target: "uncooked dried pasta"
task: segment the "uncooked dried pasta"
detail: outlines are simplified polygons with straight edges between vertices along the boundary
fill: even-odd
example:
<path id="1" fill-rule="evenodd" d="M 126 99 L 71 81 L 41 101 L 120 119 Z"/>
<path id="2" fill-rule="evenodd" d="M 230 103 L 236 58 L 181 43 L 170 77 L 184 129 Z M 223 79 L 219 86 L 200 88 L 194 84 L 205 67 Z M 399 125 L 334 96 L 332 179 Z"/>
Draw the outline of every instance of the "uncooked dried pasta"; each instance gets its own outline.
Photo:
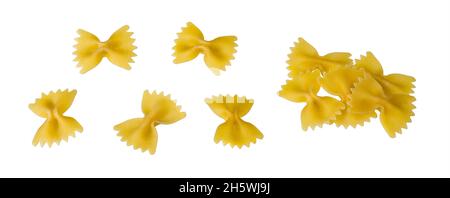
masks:
<path id="1" fill-rule="evenodd" d="M 234 57 L 235 50 L 237 37 L 233 36 L 221 36 L 209 41 L 205 40 L 202 32 L 192 23 L 188 22 L 187 24 L 178 35 L 178 37 L 175 41 L 174 51 L 173 55 L 175 58 L 173 62 L 177 64 L 189 61 L 195 59 L 201 52 L 204 56 L 204 61 L 207 66 L 216 74 L 220 74 L 220 71 L 225 71 L 227 65 L 230 65 L 230 61 L 235 58 Z"/>
<path id="2" fill-rule="evenodd" d="M 252 124 L 243 120 L 242 117 L 246 115 L 249 112 L 253 105 L 253 100 L 242 97 L 236 96 L 238 95 L 232 96 L 229 95 L 225 96 L 219 95 L 205 100 L 205 101 L 213 112 L 220 117 L 226 121 L 217 127 L 214 139 L 215 142 L 218 143 L 222 141 L 224 145 L 230 144 L 231 148 L 232 147 L 236 146 L 240 148 L 245 145 L 249 147 L 251 143 L 256 143 L 257 139 L 263 139 L 263 134 Z"/>
<path id="3" fill-rule="evenodd" d="M 329 72 L 323 77 L 322 82 L 322 88 L 332 95 L 339 97 L 341 101 L 345 104 L 345 108 L 340 114 L 336 116 L 334 122 L 338 127 L 343 125 L 346 129 L 349 126 L 355 127 L 358 125 L 363 125 L 364 123 L 377 116 L 375 111 L 365 112 L 363 113 L 359 112 L 357 113 L 352 111 L 348 104 L 351 93 L 351 89 L 360 79 L 364 77 L 365 73 L 363 70 L 357 69 L 353 67 L 344 67 Z"/>
<path id="4" fill-rule="evenodd" d="M 401 74 L 394 74 L 384 75 L 383 69 L 380 63 L 376 58 L 371 52 L 367 52 L 365 56 L 361 56 L 361 58 L 356 60 L 355 66 L 358 68 L 361 68 L 368 73 L 382 86 L 384 91 L 388 94 L 409 94 L 413 93 L 414 84 L 415 78 L 407 75 Z"/>
<path id="5" fill-rule="evenodd" d="M 394 94 L 390 95 L 385 92 L 385 90 L 372 76 L 368 75 L 364 79 L 357 83 L 352 92 L 351 98 L 349 103 L 353 112 L 363 113 L 372 112 L 376 109 L 380 111 L 380 120 L 384 128 L 390 137 L 395 137 L 396 133 L 401 133 L 401 129 L 407 127 L 407 123 L 411 121 L 411 116 L 415 115 L 412 110 L 416 107 L 413 104 L 415 97 L 405 94 Z"/>
<path id="6" fill-rule="evenodd" d="M 323 74 L 329 71 L 346 66 L 351 65 L 353 61 L 350 58 L 352 54 L 345 52 L 337 52 L 329 53 L 325 55 L 321 56 L 314 47 L 305 40 L 303 38 L 299 38 L 294 47 L 291 48 L 291 52 L 288 57 L 289 57 L 288 61 L 289 77 L 294 77 L 299 74 L 306 72 L 310 72 L 318 68 Z"/>
<path id="7" fill-rule="evenodd" d="M 377 117 L 377 109 L 380 113 L 380 120 L 385 130 L 390 137 L 394 137 L 412 120 L 415 99 L 412 95 L 415 81 L 413 77 L 402 74 L 396 74 L 384 75 L 383 69 L 380 63 L 371 52 L 367 52 L 366 56 L 362 56 L 353 64 L 350 53 L 336 52 L 322 56 L 308 43 L 304 39 L 300 38 L 293 48 L 288 61 L 289 79 L 280 92 L 279 96 L 294 102 L 307 102 L 301 113 L 302 127 L 305 131 L 309 128 L 326 123 L 333 123 L 337 126 L 351 127 L 362 126 L 372 118 Z M 322 88 L 330 94 L 339 98 L 340 100 L 327 96 L 317 96 L 318 91 Z"/>
<path id="8" fill-rule="evenodd" d="M 182 119 L 186 116 L 186 113 L 181 111 L 181 107 L 177 106 L 176 102 L 171 99 L 169 95 L 165 96 L 163 92 L 157 94 L 154 90 L 152 93 L 145 91 L 143 95 L 141 106 L 144 117 L 138 118 L 133 118 L 125 121 L 115 126 L 114 129 L 118 131 L 118 136 L 120 136 L 121 140 L 134 147 L 134 149 L 140 149 L 144 152 L 148 150 L 150 154 L 154 154 L 156 151 L 158 138 L 158 134 L 155 127 L 160 124 L 172 124 Z"/>
<path id="9" fill-rule="evenodd" d="M 413 103 L 416 99 L 411 95 L 413 92 L 415 78 L 404 74 L 396 74 L 384 75 L 382 65 L 371 52 L 367 52 L 365 56 L 361 56 L 361 59 L 356 60 L 355 67 L 364 70 L 366 75 L 360 82 L 356 83 L 351 95 L 349 104 L 353 112 L 365 113 L 377 110 L 380 111 L 380 120 L 384 128 L 390 137 L 395 137 L 397 133 L 401 133 L 401 130 L 407 128 L 407 123 L 411 121 L 411 117 L 414 116 L 413 109 L 415 109 Z"/>
<path id="10" fill-rule="evenodd" d="M 288 80 L 286 84 L 282 86 L 282 90 L 279 91 L 279 95 L 284 98 L 293 102 L 301 103 L 305 102 L 306 104 L 301 113 L 301 118 L 302 128 L 306 131 L 310 126 L 313 130 L 317 126 L 321 126 L 324 124 L 330 123 L 336 119 L 336 116 L 345 108 L 345 104 L 332 97 L 326 96 L 318 96 L 317 94 L 320 89 L 320 79 L 321 81 L 320 71 L 316 69 L 316 70 L 298 75 L 292 79 Z"/>
<path id="11" fill-rule="evenodd" d="M 132 58 L 137 55 L 133 52 L 136 48 L 133 44 L 135 39 L 131 38 L 133 33 L 128 31 L 129 26 L 125 25 L 113 33 L 107 41 L 102 42 L 93 34 L 84 30 L 80 29 L 78 30 L 79 38 L 76 39 L 77 43 L 74 47 L 77 49 L 73 53 L 77 57 L 73 60 L 78 62 L 78 67 L 81 67 L 80 73 L 84 74 L 92 69 L 98 65 L 102 60 L 105 57 L 112 63 L 120 67 L 128 70 L 131 69 L 130 63 L 134 62 Z"/>
<path id="12" fill-rule="evenodd" d="M 51 91 L 50 93 L 46 94 L 42 94 L 41 98 L 36 99 L 36 101 L 28 106 L 35 114 L 43 118 L 46 118 L 46 120 L 40 127 L 36 133 L 32 142 L 35 146 L 39 144 L 42 146 L 47 144 L 51 147 L 53 143 L 59 144 L 63 140 L 68 141 L 69 136 L 75 137 L 75 133 L 78 131 L 82 133 L 83 129 L 79 122 L 73 118 L 63 115 L 69 108 L 73 102 L 77 92 L 76 90 L 65 90 L 63 91 L 59 90 L 55 92 Z"/>

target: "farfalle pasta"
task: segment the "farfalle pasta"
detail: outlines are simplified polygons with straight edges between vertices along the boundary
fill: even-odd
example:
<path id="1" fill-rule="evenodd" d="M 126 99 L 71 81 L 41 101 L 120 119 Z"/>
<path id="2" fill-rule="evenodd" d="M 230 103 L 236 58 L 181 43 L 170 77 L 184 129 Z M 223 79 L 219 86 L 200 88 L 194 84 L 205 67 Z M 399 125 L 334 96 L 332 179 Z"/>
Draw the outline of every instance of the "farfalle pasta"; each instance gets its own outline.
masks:
<path id="1" fill-rule="evenodd" d="M 77 49 L 73 53 L 77 57 L 73 60 L 78 62 L 78 67 L 81 67 L 80 73 L 84 74 L 92 69 L 98 65 L 102 60 L 105 57 L 112 63 L 120 67 L 128 70 L 131 69 L 130 64 L 134 62 L 132 58 L 137 55 L 133 51 L 137 48 L 133 44 L 135 39 L 131 38 L 133 33 L 128 31 L 129 26 L 125 25 L 113 33 L 108 40 L 103 42 L 98 39 L 95 35 L 91 33 L 81 29 L 78 30 L 79 38 L 76 39 L 77 43 L 74 47 Z"/>
<path id="2" fill-rule="evenodd" d="M 372 118 L 376 118 L 379 110 L 382 125 L 390 137 L 395 137 L 395 133 L 401 133 L 401 129 L 405 128 L 413 115 L 415 97 L 412 96 L 415 78 L 401 74 L 384 75 L 382 66 L 371 52 L 353 62 L 350 58 L 351 53 L 335 52 L 322 56 L 308 43 L 304 39 L 300 38 L 293 48 L 288 61 L 289 79 L 278 94 L 282 97 L 293 102 L 307 102 L 301 113 L 302 127 L 305 131 L 310 127 L 319 126 L 325 123 L 333 123 L 337 126 L 351 127 L 362 126 Z M 318 91 L 322 88 L 330 94 L 339 98 L 340 100 L 327 96 L 317 96 Z"/>
<path id="3" fill-rule="evenodd" d="M 33 103 L 28 106 L 32 112 L 41 117 L 47 119 L 40 127 L 36 133 L 31 144 L 36 145 L 40 144 L 42 146 L 47 144 L 51 147 L 53 143 L 59 144 L 63 140 L 67 141 L 70 136 L 75 136 L 76 131 L 82 132 L 83 130 L 82 126 L 78 121 L 71 117 L 65 116 L 64 114 L 69 108 L 73 102 L 77 92 L 76 90 L 65 90 L 63 91 L 59 90 L 55 92 L 51 91 L 49 94 L 44 94 Z"/>
<path id="4" fill-rule="evenodd" d="M 388 94 L 382 86 L 373 77 L 369 75 L 356 84 L 355 88 L 353 88 L 351 98 L 349 103 L 353 112 L 363 113 L 372 112 L 376 109 L 380 111 L 380 120 L 384 128 L 390 137 L 395 137 L 396 133 L 401 133 L 401 128 L 406 128 L 407 123 L 411 121 L 411 116 L 415 115 L 412 110 L 416 107 L 413 104 L 415 97 L 405 94 Z"/>
<path id="5" fill-rule="evenodd" d="M 352 54 L 345 52 L 337 52 L 329 53 L 325 55 L 321 56 L 314 47 L 302 38 L 299 38 L 294 47 L 291 48 L 291 53 L 288 55 L 289 59 L 287 62 L 289 71 L 289 77 L 294 77 L 301 73 L 310 72 L 317 69 L 324 74 L 335 69 L 347 66 L 352 64 L 353 62 L 350 58 Z"/>
<path id="6" fill-rule="evenodd" d="M 224 96 L 220 95 L 218 96 L 214 96 L 205 100 L 205 101 L 213 112 L 218 116 L 226 121 L 217 127 L 216 132 L 214 137 L 214 141 L 218 144 L 221 140 L 224 145 L 230 144 L 231 148 L 232 147 L 236 146 L 240 148 L 245 145 L 249 147 L 251 143 L 256 143 L 257 139 L 263 139 L 263 134 L 252 124 L 243 120 L 242 117 L 246 115 L 249 112 L 253 105 L 253 100 L 244 97 L 234 96 Z"/>
<path id="7" fill-rule="evenodd" d="M 356 60 L 355 67 L 362 69 L 372 76 L 383 88 L 384 92 L 387 94 L 409 94 L 413 93 L 414 84 L 415 78 L 407 75 L 401 74 L 394 74 L 384 75 L 383 69 L 380 63 L 376 58 L 371 52 L 367 52 L 365 56 L 361 56 L 361 58 Z"/>
<path id="8" fill-rule="evenodd" d="M 332 97 L 326 96 L 318 96 L 317 94 L 320 89 L 320 81 L 321 79 L 320 72 L 317 68 L 316 70 L 298 75 L 292 79 L 288 80 L 286 84 L 282 86 L 282 89 L 279 93 L 280 96 L 286 99 L 291 101 L 300 103 L 305 102 L 306 104 L 301 113 L 301 119 L 302 127 L 305 131 L 310 127 L 314 129 L 317 126 L 321 126 L 322 124 L 329 123 L 335 119 L 345 107 L 344 103 Z"/>
<path id="9" fill-rule="evenodd" d="M 182 119 L 186 116 L 186 113 L 181 111 L 181 107 L 177 106 L 176 102 L 171 99 L 169 94 L 167 97 L 164 93 L 156 93 L 154 90 L 152 93 L 145 91 L 143 95 L 141 106 L 144 117 L 129 119 L 115 126 L 114 129 L 118 131 L 118 136 L 120 136 L 121 140 L 134 147 L 134 149 L 140 149 L 144 152 L 148 150 L 150 154 L 154 154 L 156 151 L 158 138 L 158 134 L 155 127 L 160 124 L 172 124 Z"/>
<path id="10" fill-rule="evenodd" d="M 221 71 L 225 71 L 227 65 L 230 65 L 230 61 L 234 58 L 234 54 L 236 51 L 235 47 L 237 46 L 236 41 L 238 37 L 232 36 L 221 36 L 209 41 L 205 40 L 202 32 L 192 23 L 188 22 L 187 24 L 178 35 L 178 37 L 175 41 L 174 51 L 173 55 L 175 58 L 173 62 L 177 64 L 189 61 L 195 59 L 201 52 L 204 56 L 204 61 L 208 68 L 210 68 L 213 72 L 217 74 Z"/>
<path id="11" fill-rule="evenodd" d="M 390 137 L 395 137 L 396 133 L 400 133 L 403 128 L 407 129 L 407 123 L 411 121 L 411 117 L 414 116 L 413 110 L 416 107 L 413 104 L 416 98 L 412 96 L 414 86 L 415 78 L 404 74 L 396 74 L 384 75 L 382 65 L 371 52 L 367 52 L 365 56 L 361 56 L 360 60 L 356 60 L 355 67 L 364 70 L 366 74 L 364 78 L 358 82 L 352 90 L 352 95 L 350 95 L 350 100 L 349 104 L 353 112 L 364 113 L 371 112 L 376 110 L 380 111 L 380 120 L 384 128 Z"/>
<path id="12" fill-rule="evenodd" d="M 365 76 L 364 70 L 360 70 L 353 67 L 343 67 L 338 69 L 328 72 L 323 78 L 321 82 L 322 88 L 332 95 L 339 97 L 341 101 L 345 104 L 345 109 L 338 114 L 334 122 L 338 127 L 343 125 L 346 129 L 349 126 L 355 127 L 358 125 L 363 125 L 364 123 L 377 116 L 375 111 L 365 112 L 354 112 L 349 107 L 348 103 L 351 95 L 351 90 L 358 81 Z"/>

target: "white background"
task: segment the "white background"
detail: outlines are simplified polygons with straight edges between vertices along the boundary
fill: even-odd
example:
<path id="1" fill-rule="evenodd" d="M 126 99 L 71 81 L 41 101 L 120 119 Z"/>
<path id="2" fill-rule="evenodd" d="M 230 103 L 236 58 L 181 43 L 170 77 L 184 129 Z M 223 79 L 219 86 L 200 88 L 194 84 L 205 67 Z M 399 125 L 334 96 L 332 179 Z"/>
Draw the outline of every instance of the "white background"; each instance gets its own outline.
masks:
<path id="1" fill-rule="evenodd" d="M 378 1 L 233 1 L 81 1 L 17 1 L 0 2 L 0 85 L 1 89 L 0 108 L 0 177 L 450 177 L 450 92 L 450 1 Z M 362 128 L 348 129 L 325 126 L 314 131 L 302 132 L 300 124 L 300 111 L 304 104 L 292 103 L 276 95 L 287 78 L 286 60 L 294 41 L 301 35 L 323 54 L 335 51 L 349 51 L 355 59 L 368 50 L 372 51 L 382 63 L 386 73 L 403 73 L 416 77 L 416 115 L 403 134 L 393 140 L 386 134 L 378 120 L 373 120 Z M 127 119 L 142 116 L 140 106 L 142 95 L 145 89 L 164 91 L 172 94 L 187 114 L 186 118 L 172 125 L 158 125 L 159 141 L 155 156 L 134 150 L 121 141 L 113 129 L 114 125 Z M 33 147 L 31 142 L 37 128 L 45 121 L 28 110 L 28 105 L 43 92 L 65 88 L 78 89 L 78 95 L 66 115 L 75 117 L 84 127 L 84 132 L 57 147 Z M 103 41 L 114 31 L 126 23 L 134 33 L 137 56 L 131 70 L 127 71 L 113 65 L 106 60 L 85 75 L 81 75 L 72 60 L 77 29 L 82 28 L 95 34 Z M 220 76 L 216 76 L 205 66 L 201 57 L 185 64 L 173 65 L 172 49 L 176 35 L 189 20 L 203 31 L 207 39 L 225 35 L 237 35 L 239 46 L 231 67 Z M 255 104 L 245 119 L 258 127 L 265 135 L 263 140 L 240 150 L 213 143 L 215 128 L 223 121 L 213 113 L 204 102 L 205 97 L 226 93 L 244 95 L 255 100 Z"/>

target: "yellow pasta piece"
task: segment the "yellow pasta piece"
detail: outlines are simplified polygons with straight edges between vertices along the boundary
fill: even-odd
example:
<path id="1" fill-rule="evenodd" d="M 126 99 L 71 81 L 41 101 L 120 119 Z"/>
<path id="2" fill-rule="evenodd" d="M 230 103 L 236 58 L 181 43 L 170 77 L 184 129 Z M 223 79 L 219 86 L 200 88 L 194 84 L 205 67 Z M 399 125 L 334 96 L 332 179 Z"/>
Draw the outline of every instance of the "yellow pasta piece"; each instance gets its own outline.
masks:
<path id="1" fill-rule="evenodd" d="M 43 118 L 46 118 L 46 120 L 41 126 L 36 133 L 32 142 L 35 147 L 38 144 L 42 145 L 48 144 L 50 148 L 54 142 L 59 145 L 61 140 L 68 141 L 69 136 L 75 137 L 75 131 L 83 132 L 83 128 L 78 121 L 71 117 L 65 116 L 63 115 L 68 109 L 71 105 L 76 95 L 77 91 L 75 90 L 70 91 L 68 90 L 63 91 L 59 90 L 55 92 L 52 91 L 48 94 L 42 94 L 41 98 L 37 99 L 34 103 L 30 104 L 29 107 L 35 114 Z"/>
<path id="2" fill-rule="evenodd" d="M 182 28 L 182 32 L 178 33 L 178 37 L 175 41 L 174 51 L 173 55 L 175 58 L 173 62 L 177 64 L 185 62 L 192 60 L 197 57 L 200 53 L 204 54 L 204 61 L 207 66 L 217 75 L 220 71 L 225 71 L 227 65 L 230 65 L 230 60 L 234 59 L 233 54 L 236 52 L 235 47 L 238 45 L 234 42 L 238 39 L 234 36 L 225 36 L 219 37 L 210 41 L 206 41 L 201 31 L 192 23 L 188 22 L 186 27 Z"/>
<path id="3" fill-rule="evenodd" d="M 380 83 L 379 83 L 370 75 L 368 75 L 358 83 L 352 91 L 349 104 L 354 112 L 364 113 L 371 112 L 376 109 L 380 112 L 380 120 L 384 128 L 390 137 L 394 138 L 397 133 L 401 133 L 401 129 L 407 127 L 407 123 L 411 121 L 411 116 L 415 115 L 412 110 L 416 107 L 413 104 L 415 98 L 409 95 L 403 94 L 397 94 L 387 95 Z"/>
<path id="4" fill-rule="evenodd" d="M 107 41 L 102 42 L 93 34 L 81 29 L 78 30 L 79 38 L 76 39 L 77 43 L 74 47 L 77 49 L 73 53 L 77 57 L 73 60 L 78 62 L 78 67 L 81 67 L 80 73 L 84 74 L 92 69 L 98 65 L 105 56 L 110 62 L 120 67 L 128 70 L 131 69 L 129 64 L 134 62 L 132 58 L 137 55 L 132 51 L 137 48 L 133 44 L 135 39 L 131 38 L 133 32 L 128 32 L 129 26 L 125 25 L 113 33 Z"/>
<path id="5" fill-rule="evenodd" d="M 351 108 L 347 105 L 349 98 L 351 94 L 351 90 L 358 81 L 365 75 L 363 70 L 358 69 L 351 67 L 343 67 L 329 72 L 322 78 L 322 87 L 329 93 L 336 96 L 339 96 L 341 100 L 345 105 L 345 110 L 342 111 L 342 114 L 336 116 L 336 120 L 334 122 L 338 127 L 343 125 L 346 129 L 349 126 L 355 127 L 359 125 L 363 126 L 364 122 L 369 121 L 371 117 L 376 117 L 376 113 L 375 110 L 369 112 L 359 113 L 353 112 Z"/>
<path id="6" fill-rule="evenodd" d="M 320 80 L 321 78 L 319 69 L 314 71 L 297 75 L 297 76 L 290 80 L 288 80 L 286 84 L 282 86 L 282 90 L 279 91 L 279 95 L 284 98 L 293 102 L 306 102 L 306 105 L 303 109 L 301 113 L 301 118 L 302 128 L 306 131 L 310 126 L 313 130 L 317 126 L 321 126 L 325 123 L 330 123 L 336 119 L 336 116 L 340 114 L 345 107 L 343 103 L 339 101 L 334 98 L 326 96 L 318 96 L 317 94 L 320 89 Z"/>
<path id="7" fill-rule="evenodd" d="M 172 124 L 182 119 L 186 116 L 186 112 L 181 112 L 181 107 L 177 106 L 176 102 L 171 99 L 170 95 L 166 96 L 162 92 L 158 94 L 154 90 L 151 94 L 146 90 L 143 95 L 142 104 L 142 111 L 144 114 L 144 118 L 135 118 L 127 120 L 115 126 L 114 129 L 118 131 L 118 136 L 120 136 L 122 141 L 127 142 L 127 145 L 133 145 L 135 149 L 140 149 L 144 152 L 148 150 L 151 155 L 155 153 L 157 145 L 158 135 L 155 127 L 160 124 Z"/>
<path id="8" fill-rule="evenodd" d="M 250 143 L 256 143 L 257 139 L 263 139 L 263 134 L 252 124 L 241 119 L 246 115 L 250 110 L 253 104 L 253 100 L 244 97 L 232 96 L 224 96 L 220 95 L 218 96 L 214 96 L 210 99 L 206 99 L 205 101 L 209 106 L 214 113 L 226 121 L 217 127 L 216 132 L 214 139 L 215 142 L 218 143 L 222 141 L 224 145 L 230 144 L 231 147 L 237 146 L 240 148 L 245 144 L 248 148 L 250 145 Z"/>
<path id="9" fill-rule="evenodd" d="M 361 58 L 356 60 L 355 66 L 358 68 L 363 68 L 366 72 L 370 73 L 373 77 L 383 88 L 385 93 L 389 95 L 396 94 L 409 94 L 413 93 L 415 78 L 407 75 L 400 74 L 396 74 L 384 75 L 383 69 L 380 63 L 376 58 L 371 52 L 367 52 L 365 57 L 361 55 Z"/>
<path id="10" fill-rule="evenodd" d="M 301 73 L 310 72 L 316 69 L 320 70 L 322 74 L 326 74 L 325 73 L 341 67 L 350 65 L 354 62 L 350 58 L 352 54 L 344 52 L 335 52 L 327 54 L 323 56 L 319 55 L 315 48 L 302 38 L 299 38 L 298 41 L 292 49 L 291 47 L 291 52 L 289 55 L 289 60 L 286 62 L 288 63 L 289 77 L 293 78 Z"/>

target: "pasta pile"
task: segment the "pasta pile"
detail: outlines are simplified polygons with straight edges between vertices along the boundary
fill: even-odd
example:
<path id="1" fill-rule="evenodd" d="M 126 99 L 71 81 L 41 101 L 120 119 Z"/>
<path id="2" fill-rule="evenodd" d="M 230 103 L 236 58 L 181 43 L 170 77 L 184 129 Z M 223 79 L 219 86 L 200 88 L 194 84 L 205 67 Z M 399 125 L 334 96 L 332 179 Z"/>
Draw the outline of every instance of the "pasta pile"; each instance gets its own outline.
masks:
<path id="1" fill-rule="evenodd" d="M 300 37 L 298 41 L 294 46 L 288 60 L 289 79 L 279 92 L 279 96 L 293 102 L 306 103 L 301 113 L 301 122 L 303 130 L 313 129 L 324 124 L 334 124 L 338 126 L 351 127 L 361 126 L 372 118 L 377 117 L 378 110 L 381 123 L 388 135 L 393 138 L 405 128 L 413 115 L 415 97 L 412 96 L 415 78 L 402 74 L 394 74 L 384 75 L 382 66 L 371 52 L 353 62 L 350 53 L 338 52 L 331 53 L 321 56 L 314 47 Z M 318 93 L 321 88 L 333 96 L 319 96 Z"/>

